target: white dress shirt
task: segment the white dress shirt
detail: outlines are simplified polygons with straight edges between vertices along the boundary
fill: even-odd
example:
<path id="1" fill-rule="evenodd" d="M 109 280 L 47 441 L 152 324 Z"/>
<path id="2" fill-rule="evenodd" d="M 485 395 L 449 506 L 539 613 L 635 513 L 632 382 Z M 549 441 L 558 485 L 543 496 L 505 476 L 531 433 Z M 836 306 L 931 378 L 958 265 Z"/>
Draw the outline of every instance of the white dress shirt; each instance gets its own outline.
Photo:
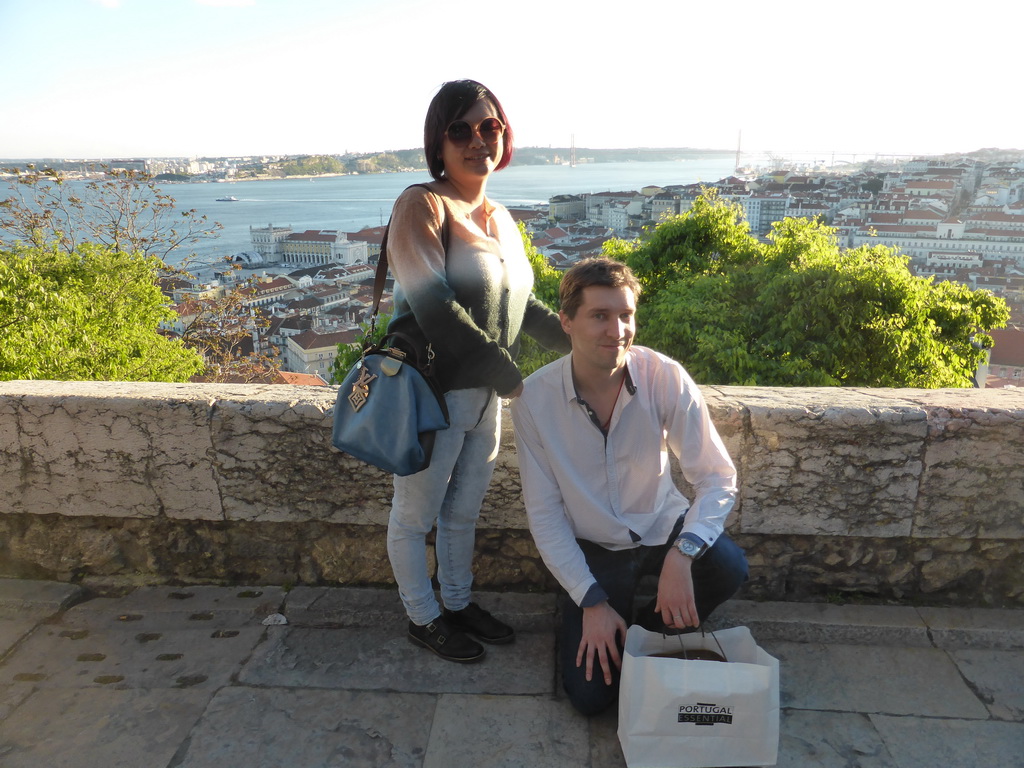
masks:
<path id="1" fill-rule="evenodd" d="M 720 536 L 736 498 L 736 470 L 711 420 L 699 387 L 678 363 L 648 348 L 635 346 L 627 353 L 626 364 L 633 387 L 622 388 L 605 435 L 589 416 L 586 405 L 579 400 L 572 380 L 571 353 L 527 377 L 522 395 L 512 401 L 511 412 L 515 428 L 522 484 L 530 529 L 545 564 L 578 605 L 595 583 L 576 538 L 590 541 L 612 550 L 665 544 L 681 514 L 686 513 L 682 531 L 692 533 L 710 545 Z M 696 491 L 692 505 L 671 480 L 668 451 L 677 457 L 682 473 Z"/>

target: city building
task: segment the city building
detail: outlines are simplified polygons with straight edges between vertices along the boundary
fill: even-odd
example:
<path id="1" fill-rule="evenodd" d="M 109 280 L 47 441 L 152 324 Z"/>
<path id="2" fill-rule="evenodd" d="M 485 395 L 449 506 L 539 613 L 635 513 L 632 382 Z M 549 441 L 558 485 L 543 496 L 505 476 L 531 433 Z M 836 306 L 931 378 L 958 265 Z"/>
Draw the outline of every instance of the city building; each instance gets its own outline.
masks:
<path id="1" fill-rule="evenodd" d="M 359 345 L 364 335 L 361 329 L 355 328 L 349 330 L 321 333 L 311 329 L 286 338 L 282 358 L 282 368 L 296 373 L 315 374 L 328 382 L 331 378 L 330 367 L 337 354 L 338 344 Z"/>

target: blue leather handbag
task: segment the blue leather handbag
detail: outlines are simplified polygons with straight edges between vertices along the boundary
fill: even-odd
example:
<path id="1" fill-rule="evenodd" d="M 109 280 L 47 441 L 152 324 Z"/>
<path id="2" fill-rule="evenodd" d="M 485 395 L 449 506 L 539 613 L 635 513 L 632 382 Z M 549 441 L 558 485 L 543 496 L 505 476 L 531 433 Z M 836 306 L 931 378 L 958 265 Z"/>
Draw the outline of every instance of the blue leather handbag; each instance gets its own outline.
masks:
<path id="1" fill-rule="evenodd" d="M 368 348 L 349 372 L 339 389 L 334 414 L 332 442 L 336 448 L 363 461 L 400 476 L 411 475 L 429 466 L 436 431 L 448 428 L 450 422 L 446 402 L 435 383 L 400 348 L 381 346 Z"/>

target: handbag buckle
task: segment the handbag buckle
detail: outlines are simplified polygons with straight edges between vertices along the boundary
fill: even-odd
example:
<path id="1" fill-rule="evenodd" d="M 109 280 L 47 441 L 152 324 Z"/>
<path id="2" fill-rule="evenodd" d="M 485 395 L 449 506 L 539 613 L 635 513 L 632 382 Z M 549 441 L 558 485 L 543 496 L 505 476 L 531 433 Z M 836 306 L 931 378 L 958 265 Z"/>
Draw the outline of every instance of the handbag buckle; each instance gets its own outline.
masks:
<path id="1" fill-rule="evenodd" d="M 388 349 L 386 354 L 380 364 L 381 371 L 384 375 L 393 376 L 399 372 L 404 362 L 406 355 L 405 351 L 393 347 Z"/>

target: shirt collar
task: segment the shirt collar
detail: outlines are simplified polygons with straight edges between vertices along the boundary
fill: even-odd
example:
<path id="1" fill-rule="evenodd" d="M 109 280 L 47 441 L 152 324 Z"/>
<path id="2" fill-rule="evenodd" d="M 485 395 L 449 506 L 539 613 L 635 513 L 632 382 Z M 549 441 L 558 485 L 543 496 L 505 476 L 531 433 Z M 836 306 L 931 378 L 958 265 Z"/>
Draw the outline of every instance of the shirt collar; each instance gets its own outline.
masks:
<path id="1" fill-rule="evenodd" d="M 562 374 L 563 392 L 567 402 L 571 402 L 579 399 L 572 377 L 571 353 L 562 357 Z M 634 355 L 632 349 L 627 354 L 625 364 L 625 375 L 624 388 L 630 396 L 636 395 L 636 387 L 634 381 L 634 377 L 631 369 L 634 364 Z"/>

